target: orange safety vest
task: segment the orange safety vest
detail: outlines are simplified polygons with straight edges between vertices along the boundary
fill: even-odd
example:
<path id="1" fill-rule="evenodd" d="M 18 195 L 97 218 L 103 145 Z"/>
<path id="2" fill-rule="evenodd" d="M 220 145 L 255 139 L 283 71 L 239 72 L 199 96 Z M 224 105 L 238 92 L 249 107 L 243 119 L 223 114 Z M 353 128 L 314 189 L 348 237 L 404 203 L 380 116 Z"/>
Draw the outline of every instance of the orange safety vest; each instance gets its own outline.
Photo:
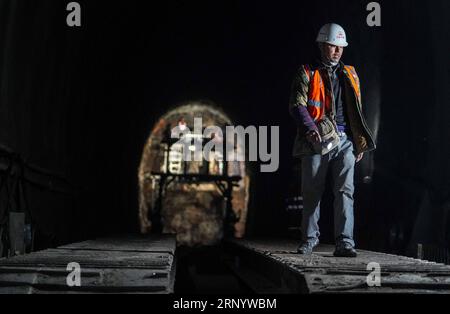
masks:
<path id="1" fill-rule="evenodd" d="M 304 69 L 309 80 L 309 88 L 307 108 L 311 116 L 316 122 L 321 120 L 326 112 L 331 112 L 332 100 L 331 95 L 326 91 L 320 71 L 316 70 L 311 72 L 309 65 L 304 65 Z M 359 102 L 361 105 L 361 98 L 360 83 L 354 67 L 345 65 L 343 71 L 345 75 L 350 79 L 351 85 L 354 90 Z"/>

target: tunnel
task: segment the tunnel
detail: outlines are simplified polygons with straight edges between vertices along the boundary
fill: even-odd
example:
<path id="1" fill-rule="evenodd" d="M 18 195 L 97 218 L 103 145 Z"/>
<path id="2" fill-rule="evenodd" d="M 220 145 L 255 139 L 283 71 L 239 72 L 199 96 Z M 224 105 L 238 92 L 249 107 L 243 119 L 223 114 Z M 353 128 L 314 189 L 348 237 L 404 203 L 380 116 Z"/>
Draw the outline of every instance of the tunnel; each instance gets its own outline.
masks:
<path id="1" fill-rule="evenodd" d="M 133 234 L 130 247 L 139 247 L 136 252 L 146 252 L 145 239 L 156 237 L 168 256 L 177 250 L 177 259 L 178 274 L 174 286 L 178 292 L 246 293 L 257 291 L 304 291 L 296 268 L 282 268 L 292 261 L 276 254 L 290 254 L 300 242 L 303 199 L 301 192 L 301 162 L 291 154 L 298 128 L 288 109 L 292 84 L 299 67 L 317 57 L 316 35 L 323 24 L 333 22 L 342 25 L 350 42 L 343 55 L 344 63 L 355 67 L 361 83 L 363 115 L 376 142 L 376 150 L 366 153 L 355 169 L 355 218 L 354 235 L 358 249 L 376 254 L 401 256 L 398 263 L 410 263 L 404 257 L 450 265 L 450 188 L 449 57 L 449 2 L 444 0 L 426 1 L 398 0 L 392 1 L 328 0 L 280 3 L 255 1 L 166 1 L 157 3 L 78 0 L 81 25 L 69 25 L 70 1 L 48 0 L 0 0 L 0 257 L 17 266 L 15 259 L 45 251 L 52 256 L 61 250 L 81 250 L 77 244 L 113 236 L 122 251 L 130 252 L 123 240 Z M 278 127 L 279 167 L 276 172 L 261 172 L 264 160 L 234 162 L 226 165 L 216 161 L 183 163 L 167 140 L 172 129 L 182 124 L 192 128 L 195 117 L 201 117 L 206 126 Z M 321 209 L 321 242 L 325 245 L 334 245 L 332 178 L 328 177 Z M 380 6 L 380 25 L 369 25 L 370 2 Z M 269 282 L 273 290 L 250 285 L 248 281 Z M 99 240 L 100 246 L 116 251 L 108 241 Z M 238 148 L 248 157 L 248 146 Z M 278 283 L 275 274 L 287 279 Z M 254 275 L 256 270 L 267 277 Z"/>
<path id="2" fill-rule="evenodd" d="M 240 180 L 232 187 L 232 206 L 233 214 L 239 218 L 234 225 L 233 235 L 241 239 L 245 234 L 245 230 L 248 206 L 250 176 L 246 168 L 245 161 L 237 161 L 227 165 L 220 161 L 223 157 L 223 151 L 219 159 L 212 156 L 207 160 L 183 162 L 181 149 L 167 143 L 171 137 L 171 130 L 182 121 L 194 131 L 193 124 L 195 117 L 202 117 L 202 124 L 224 128 L 228 125 L 234 125 L 228 117 L 215 105 L 209 102 L 201 101 L 194 101 L 176 107 L 161 117 L 153 128 L 150 136 L 145 146 L 139 171 L 139 185 L 140 223 L 141 233 L 147 233 L 152 232 L 154 212 L 161 211 L 160 215 L 164 220 L 161 232 L 176 234 L 179 244 L 188 246 L 209 245 L 219 242 L 224 237 L 223 223 L 226 207 L 223 196 L 222 182 L 198 179 L 194 182 L 176 181 L 171 188 L 169 182 L 163 189 L 161 172 L 182 175 L 209 175 L 213 178 L 226 174 L 230 176 L 239 176 Z M 190 145 L 190 150 L 195 146 Z M 244 150 L 245 146 L 239 149 Z"/>

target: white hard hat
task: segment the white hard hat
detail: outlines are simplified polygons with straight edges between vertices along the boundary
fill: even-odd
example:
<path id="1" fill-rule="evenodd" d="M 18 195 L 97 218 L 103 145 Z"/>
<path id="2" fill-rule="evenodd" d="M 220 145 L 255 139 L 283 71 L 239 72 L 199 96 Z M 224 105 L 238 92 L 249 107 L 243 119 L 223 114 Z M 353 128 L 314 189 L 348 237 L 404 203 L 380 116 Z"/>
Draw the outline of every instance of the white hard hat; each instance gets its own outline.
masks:
<path id="1" fill-rule="evenodd" d="M 337 46 L 342 47 L 347 47 L 348 45 L 345 30 L 339 25 L 334 23 L 330 23 L 323 26 L 320 30 L 316 41 L 322 43 L 326 43 Z"/>

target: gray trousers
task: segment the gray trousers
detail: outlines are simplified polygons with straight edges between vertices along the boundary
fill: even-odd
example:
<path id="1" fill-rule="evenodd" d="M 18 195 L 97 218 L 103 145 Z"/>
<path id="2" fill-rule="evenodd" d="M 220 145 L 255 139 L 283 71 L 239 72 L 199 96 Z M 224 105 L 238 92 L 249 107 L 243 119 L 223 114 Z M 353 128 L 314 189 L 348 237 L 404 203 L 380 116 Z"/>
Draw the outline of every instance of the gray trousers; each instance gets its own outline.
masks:
<path id="1" fill-rule="evenodd" d="M 302 157 L 302 190 L 304 210 L 302 216 L 302 241 L 313 241 L 319 238 L 320 234 L 318 223 L 320 218 L 320 206 L 325 187 L 326 180 L 328 169 L 332 172 L 334 200 L 334 227 L 336 243 L 341 242 L 347 242 L 353 246 L 355 246 L 353 235 L 354 223 L 354 170 L 356 159 L 353 144 L 348 137 L 344 134 L 338 147 L 325 156 L 317 155 L 306 156 Z"/>

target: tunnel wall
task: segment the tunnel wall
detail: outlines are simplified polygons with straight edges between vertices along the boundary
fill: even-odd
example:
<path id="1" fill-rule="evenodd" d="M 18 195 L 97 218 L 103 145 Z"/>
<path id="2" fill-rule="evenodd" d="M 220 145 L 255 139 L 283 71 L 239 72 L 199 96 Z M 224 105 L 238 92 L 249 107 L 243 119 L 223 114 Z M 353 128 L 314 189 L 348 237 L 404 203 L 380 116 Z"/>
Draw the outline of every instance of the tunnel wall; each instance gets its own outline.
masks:
<path id="1" fill-rule="evenodd" d="M 321 25 L 332 20 L 342 24 L 347 30 L 351 44 L 345 53 L 344 61 L 356 66 L 362 82 L 365 111 L 372 129 L 378 130 L 378 151 L 365 159 L 357 171 L 357 220 L 357 237 L 363 239 L 365 245 L 382 249 L 403 248 L 414 229 L 429 230 L 416 226 L 416 215 L 425 190 L 432 189 L 437 206 L 448 193 L 448 145 L 448 108 L 448 43 L 441 41 L 449 33 L 444 13 L 449 11 L 447 1 L 381 1 L 383 27 L 374 30 L 366 25 L 366 2 L 337 0 L 279 4 L 258 1 L 196 2 L 182 1 L 146 4 L 140 1 L 129 1 L 126 6 L 112 3 L 80 1 L 83 9 L 83 25 L 79 30 L 65 26 L 65 1 L 47 0 L 1 0 L 0 5 L 0 66 L 0 141 L 32 163 L 66 178 L 76 197 L 41 191 L 33 192 L 30 201 L 41 219 L 43 227 L 59 241 L 69 241 L 107 233 L 138 230 L 137 173 L 144 144 L 158 118 L 174 104 L 194 99 L 208 99 L 221 104 L 232 120 L 241 125 L 280 125 L 281 168 L 276 174 L 258 174 L 252 185 L 249 215 L 249 232 L 255 234 L 283 234 L 287 221 L 284 203 L 295 160 L 290 157 L 296 126 L 287 113 L 290 84 L 298 66 L 313 56 L 315 36 Z M 361 179 L 368 175 L 374 176 L 371 184 L 363 185 Z M 395 245 L 388 236 L 393 229 Z"/>

